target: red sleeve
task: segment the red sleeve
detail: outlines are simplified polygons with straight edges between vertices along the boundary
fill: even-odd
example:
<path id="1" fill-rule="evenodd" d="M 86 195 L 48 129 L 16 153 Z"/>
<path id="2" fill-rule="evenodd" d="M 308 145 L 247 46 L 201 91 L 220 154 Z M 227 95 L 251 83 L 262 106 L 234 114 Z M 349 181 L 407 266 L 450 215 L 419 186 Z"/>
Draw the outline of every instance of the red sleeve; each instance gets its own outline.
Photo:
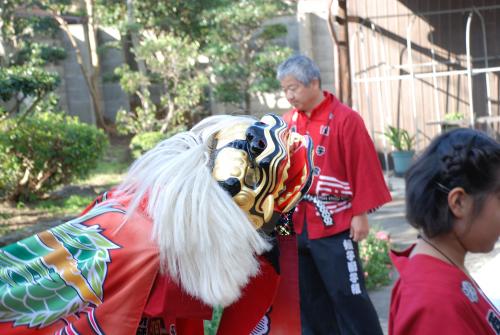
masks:
<path id="1" fill-rule="evenodd" d="M 374 210 L 391 200 L 391 196 L 385 182 L 382 172 L 381 166 L 372 140 L 368 133 L 361 117 L 355 112 L 351 112 L 345 119 L 341 135 L 344 141 L 343 149 L 346 169 L 349 182 L 353 190 L 352 210 L 354 216 Z"/>
<path id="2" fill-rule="evenodd" d="M 404 300 L 410 303 L 399 304 L 397 312 L 391 307 L 391 322 L 389 335 L 424 334 L 455 335 L 463 335 L 478 334 L 481 328 L 475 327 L 467 316 L 470 312 L 460 307 L 461 305 L 447 299 L 443 303 L 443 300 L 436 297 L 433 299 L 426 299 L 427 303 L 421 303 L 415 306 L 415 302 L 411 304 L 411 299 L 407 298 Z"/>

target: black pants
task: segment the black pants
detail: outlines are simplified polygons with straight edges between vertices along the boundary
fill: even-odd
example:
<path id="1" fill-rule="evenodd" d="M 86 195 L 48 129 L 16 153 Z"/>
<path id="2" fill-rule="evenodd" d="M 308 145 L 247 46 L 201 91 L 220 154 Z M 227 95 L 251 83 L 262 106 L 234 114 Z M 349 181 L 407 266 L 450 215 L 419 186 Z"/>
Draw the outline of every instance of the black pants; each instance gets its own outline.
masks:
<path id="1" fill-rule="evenodd" d="M 376 312 L 365 288 L 363 273 L 359 259 L 358 245 L 349 238 L 349 230 L 334 236 L 313 240 L 308 239 L 306 228 L 305 226 L 303 233 L 298 236 L 299 260 L 299 281 L 301 305 L 302 335 L 327 335 L 334 334 L 379 335 L 383 334 Z"/>

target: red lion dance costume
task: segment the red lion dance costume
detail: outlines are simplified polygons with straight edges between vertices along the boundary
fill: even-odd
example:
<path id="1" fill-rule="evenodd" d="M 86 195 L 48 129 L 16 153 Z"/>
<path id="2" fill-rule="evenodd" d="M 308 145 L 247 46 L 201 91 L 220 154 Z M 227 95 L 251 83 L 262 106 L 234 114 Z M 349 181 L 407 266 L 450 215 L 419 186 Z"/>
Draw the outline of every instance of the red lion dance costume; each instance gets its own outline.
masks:
<path id="1" fill-rule="evenodd" d="M 276 241 L 276 225 L 285 213 L 290 212 L 309 186 L 311 179 L 311 145 L 307 139 L 289 130 L 278 116 L 266 115 L 258 122 L 250 117 L 216 116 L 205 119 L 189 131 L 178 134 L 160 143 L 133 163 L 123 183 L 114 190 L 99 197 L 76 219 L 0 249 L 0 334 L 109 334 L 116 335 L 139 334 L 203 334 L 203 320 L 212 318 L 212 307 L 219 306 L 225 308 L 219 329 L 220 334 L 247 334 L 260 327 L 265 331 L 266 313 L 270 313 L 279 285 L 279 254 Z"/>

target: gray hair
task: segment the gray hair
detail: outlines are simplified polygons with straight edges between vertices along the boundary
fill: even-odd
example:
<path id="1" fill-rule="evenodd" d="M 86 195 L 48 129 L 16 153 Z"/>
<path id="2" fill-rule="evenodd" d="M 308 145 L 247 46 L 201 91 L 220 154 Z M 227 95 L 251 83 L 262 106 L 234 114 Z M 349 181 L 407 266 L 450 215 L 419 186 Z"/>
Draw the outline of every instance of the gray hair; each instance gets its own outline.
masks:
<path id="1" fill-rule="evenodd" d="M 312 80 L 317 79 L 321 86 L 321 81 L 320 72 L 318 67 L 309 57 L 302 55 L 294 55 L 289 58 L 279 65 L 277 71 L 277 78 L 280 82 L 282 80 L 287 76 L 291 76 L 306 86 L 310 84 Z"/>

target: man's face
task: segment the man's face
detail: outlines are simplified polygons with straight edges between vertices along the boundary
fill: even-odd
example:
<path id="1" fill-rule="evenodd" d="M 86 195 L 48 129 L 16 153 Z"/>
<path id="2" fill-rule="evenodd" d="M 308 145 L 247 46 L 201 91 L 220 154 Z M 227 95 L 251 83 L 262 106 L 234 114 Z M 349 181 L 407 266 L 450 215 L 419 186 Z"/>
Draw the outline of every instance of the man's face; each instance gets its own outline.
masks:
<path id="1" fill-rule="evenodd" d="M 317 102 L 318 93 L 322 92 L 321 91 L 319 85 L 319 81 L 316 79 L 312 80 L 310 84 L 307 86 L 303 84 L 292 76 L 285 76 L 281 82 L 281 86 L 284 92 L 287 99 L 291 105 L 301 111 L 310 112 L 315 106 Z"/>

